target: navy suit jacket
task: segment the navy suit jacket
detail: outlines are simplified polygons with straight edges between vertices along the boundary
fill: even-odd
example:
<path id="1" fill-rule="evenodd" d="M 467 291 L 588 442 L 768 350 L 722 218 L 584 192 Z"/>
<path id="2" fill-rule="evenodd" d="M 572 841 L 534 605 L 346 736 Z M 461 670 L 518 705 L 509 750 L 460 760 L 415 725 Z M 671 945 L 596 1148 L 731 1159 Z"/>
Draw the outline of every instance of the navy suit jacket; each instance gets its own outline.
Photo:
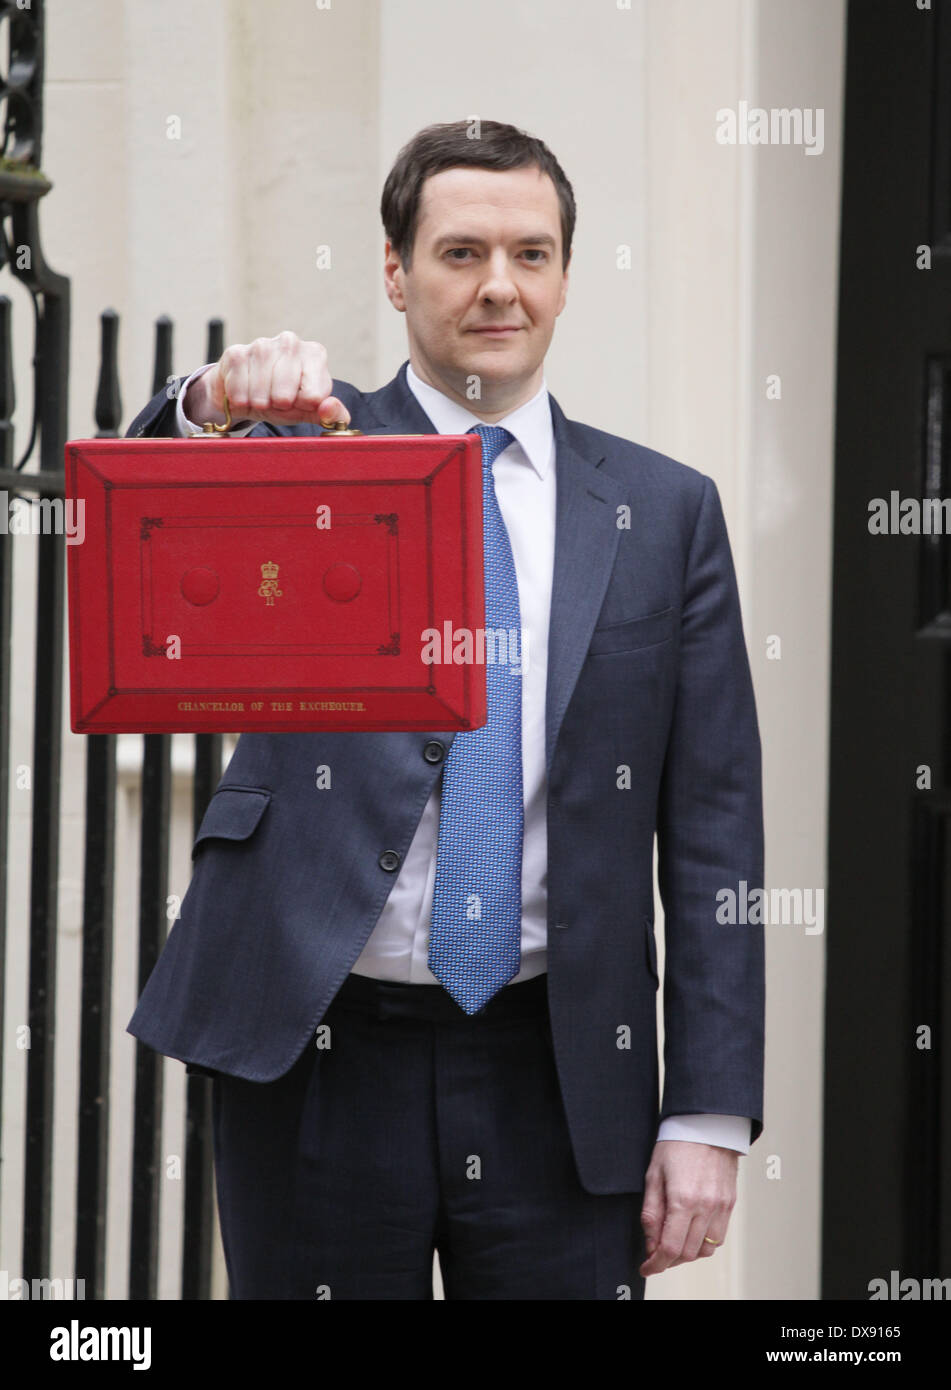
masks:
<path id="1" fill-rule="evenodd" d="M 648 448 L 569 419 L 550 397 L 556 445 L 557 503 L 546 708 L 548 852 L 548 991 L 555 1062 L 581 1183 L 590 1193 L 641 1192 L 660 1118 L 679 1113 L 716 1112 L 753 1117 L 753 1139 L 762 1131 L 764 972 L 763 927 L 717 923 L 718 891 L 764 884 L 760 739 L 732 559 L 717 488 L 709 477 Z M 454 735 L 435 729 L 426 732 L 242 734 L 192 846 L 193 874 L 176 922 L 128 1027 L 144 1044 L 194 1066 L 264 1083 L 284 1075 L 306 1047 L 378 920 L 441 768 L 423 753 L 430 742 L 449 748 Z M 435 429 L 407 385 L 405 361 L 392 381 L 369 394 L 336 379 L 332 390 L 364 433 L 433 433 Z M 655 831 L 665 926 L 664 1091 L 659 1104 L 656 1006 L 658 982 L 652 873 Z M 129 435 L 173 434 L 174 401 L 161 392 L 130 426 Z M 315 790 L 315 769 L 330 765 L 333 790 Z M 311 426 L 264 427 L 258 433 L 311 434 Z"/>

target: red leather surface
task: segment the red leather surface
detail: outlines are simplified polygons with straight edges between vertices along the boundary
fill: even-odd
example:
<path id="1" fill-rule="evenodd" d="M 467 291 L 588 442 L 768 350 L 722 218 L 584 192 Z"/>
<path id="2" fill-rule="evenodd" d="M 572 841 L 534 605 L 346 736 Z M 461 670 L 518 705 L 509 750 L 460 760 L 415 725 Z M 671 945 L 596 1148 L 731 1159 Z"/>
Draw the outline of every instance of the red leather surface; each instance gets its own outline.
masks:
<path id="1" fill-rule="evenodd" d="M 74 732 L 166 732 L 350 730 L 464 730 L 485 724 L 485 665 L 424 661 L 424 630 L 476 632 L 484 626 L 481 447 L 476 434 L 248 439 L 122 439 L 69 441 L 65 458 L 66 497 L 83 503 L 84 540 L 68 547 L 71 722 Z"/>

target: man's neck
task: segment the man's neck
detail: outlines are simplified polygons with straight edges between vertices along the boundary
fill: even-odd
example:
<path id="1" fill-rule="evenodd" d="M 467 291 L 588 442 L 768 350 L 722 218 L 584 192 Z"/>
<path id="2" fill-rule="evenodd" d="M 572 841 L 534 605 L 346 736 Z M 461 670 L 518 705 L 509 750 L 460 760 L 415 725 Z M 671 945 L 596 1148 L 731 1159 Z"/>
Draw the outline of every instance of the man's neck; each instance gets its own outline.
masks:
<path id="1" fill-rule="evenodd" d="M 476 400 L 455 388 L 451 378 L 442 376 L 419 361 L 411 348 L 409 358 L 411 367 L 421 381 L 430 386 L 487 423 L 492 423 L 510 414 L 537 394 L 544 380 L 543 364 L 539 366 L 529 379 L 495 384 L 484 384 L 484 394 Z"/>

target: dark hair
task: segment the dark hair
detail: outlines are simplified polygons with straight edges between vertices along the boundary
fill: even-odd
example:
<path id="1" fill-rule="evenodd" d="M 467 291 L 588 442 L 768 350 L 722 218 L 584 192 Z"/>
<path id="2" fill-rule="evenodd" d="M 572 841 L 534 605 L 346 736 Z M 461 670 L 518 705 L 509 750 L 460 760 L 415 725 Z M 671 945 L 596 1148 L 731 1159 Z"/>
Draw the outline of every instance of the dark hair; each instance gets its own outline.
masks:
<path id="1" fill-rule="evenodd" d="M 504 170 L 534 166 L 551 177 L 559 199 L 563 252 L 563 269 L 567 266 L 577 213 L 572 188 L 554 155 L 542 141 L 509 124 L 474 120 L 430 125 L 418 132 L 400 151 L 387 177 L 382 193 L 380 209 L 386 235 L 405 268 L 409 269 L 417 226 L 422 187 L 425 179 L 448 168 L 464 166 Z M 474 126 L 477 134 L 469 134 Z"/>

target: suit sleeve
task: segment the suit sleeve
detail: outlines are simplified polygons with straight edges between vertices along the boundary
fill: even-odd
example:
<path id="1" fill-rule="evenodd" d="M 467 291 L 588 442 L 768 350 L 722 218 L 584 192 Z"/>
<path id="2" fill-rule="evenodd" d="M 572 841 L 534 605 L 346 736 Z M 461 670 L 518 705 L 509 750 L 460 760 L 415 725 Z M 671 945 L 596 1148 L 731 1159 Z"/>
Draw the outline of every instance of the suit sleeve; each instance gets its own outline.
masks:
<path id="1" fill-rule="evenodd" d="M 182 437 L 177 419 L 179 397 L 192 377 L 199 373 L 195 372 L 173 379 L 154 396 L 130 424 L 125 437 Z M 277 426 L 260 423 L 249 430 L 245 427 L 230 437 L 245 437 L 249 434 L 262 435 L 290 432 Z"/>
<path id="2" fill-rule="evenodd" d="M 762 925 L 722 921 L 725 890 L 741 899 L 763 885 L 763 835 L 761 745 L 736 581 L 725 521 L 715 483 L 705 477 L 685 570 L 677 691 L 661 784 L 657 822 L 659 881 L 665 919 L 664 1044 L 665 1072 L 660 1120 L 678 1113 L 716 1113 L 750 1116 L 752 1143 L 763 1129 L 764 937 Z"/>
<path id="3" fill-rule="evenodd" d="M 155 395 L 131 423 L 126 431 L 126 437 L 180 437 L 176 421 L 178 395 L 192 374 L 187 373 L 172 380 Z M 311 424 L 303 423 L 286 426 L 259 421 L 244 437 L 291 436 L 310 437 L 321 432 Z M 363 393 L 349 383 L 332 378 L 332 391 L 347 407 L 355 425 L 362 411 Z"/>
<path id="4" fill-rule="evenodd" d="M 170 382 L 155 395 L 132 421 L 126 431 L 126 437 L 175 437 L 177 433 L 175 421 L 177 394 L 187 379 L 187 374 Z"/>

